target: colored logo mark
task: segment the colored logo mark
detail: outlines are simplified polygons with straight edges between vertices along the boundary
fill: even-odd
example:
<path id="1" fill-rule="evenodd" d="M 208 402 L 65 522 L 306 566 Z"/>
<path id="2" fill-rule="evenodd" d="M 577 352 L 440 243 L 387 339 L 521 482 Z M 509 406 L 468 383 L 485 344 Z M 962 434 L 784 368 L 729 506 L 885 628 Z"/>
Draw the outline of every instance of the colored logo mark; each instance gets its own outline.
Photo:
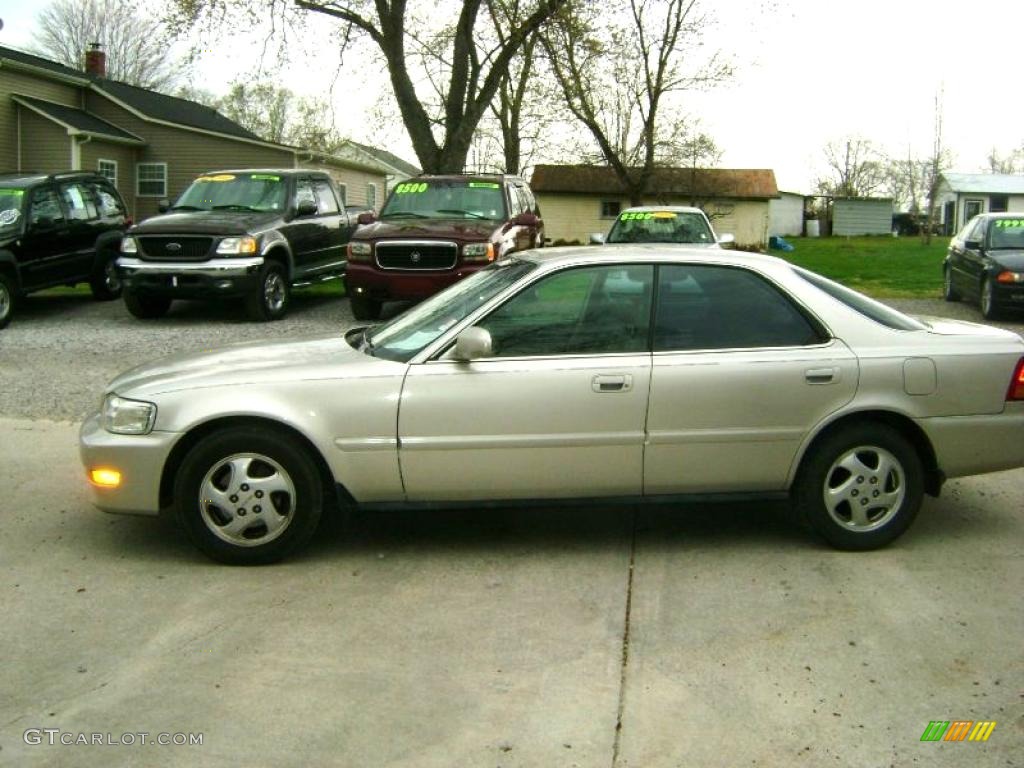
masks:
<path id="1" fill-rule="evenodd" d="M 930 721 L 920 739 L 922 741 L 975 741 L 980 742 L 987 741 L 991 735 L 996 725 L 996 721 Z"/>

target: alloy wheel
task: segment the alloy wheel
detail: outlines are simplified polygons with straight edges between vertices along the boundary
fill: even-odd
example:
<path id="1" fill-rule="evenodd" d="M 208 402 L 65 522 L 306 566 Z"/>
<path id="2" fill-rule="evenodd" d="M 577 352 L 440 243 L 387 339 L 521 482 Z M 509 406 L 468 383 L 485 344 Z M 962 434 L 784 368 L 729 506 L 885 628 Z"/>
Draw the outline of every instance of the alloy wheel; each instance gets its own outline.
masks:
<path id="1" fill-rule="evenodd" d="M 230 456 L 216 463 L 206 474 L 199 487 L 199 504 L 202 520 L 209 530 L 220 539 L 235 546 L 253 547 L 265 544 L 277 538 L 287 529 L 293 518 L 296 507 L 295 485 L 286 470 L 275 460 L 259 453 L 243 453 Z"/>
<path id="2" fill-rule="evenodd" d="M 826 474 L 822 491 L 824 503 L 830 517 L 843 528 L 859 533 L 881 528 L 898 513 L 904 501 L 907 483 L 904 468 L 894 455 L 881 447 L 866 445 L 853 448 L 838 458 Z"/>

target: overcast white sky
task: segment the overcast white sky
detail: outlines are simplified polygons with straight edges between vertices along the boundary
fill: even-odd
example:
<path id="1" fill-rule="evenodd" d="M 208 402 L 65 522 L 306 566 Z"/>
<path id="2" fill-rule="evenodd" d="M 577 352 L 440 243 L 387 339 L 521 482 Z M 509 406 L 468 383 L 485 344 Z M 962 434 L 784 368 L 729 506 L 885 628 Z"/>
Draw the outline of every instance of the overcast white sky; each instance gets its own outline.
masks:
<path id="1" fill-rule="evenodd" d="M 823 145 L 850 135 L 861 136 L 891 154 L 905 156 L 908 148 L 924 156 L 931 147 L 935 93 L 943 89 L 944 142 L 953 151 L 955 171 L 980 171 L 993 147 L 1003 155 L 1024 145 L 1024 104 L 1020 82 L 1024 0 L 991 0 L 977 5 L 909 0 L 860 0 L 852 4 L 820 0 L 731 0 L 716 3 L 717 26 L 706 45 L 731 53 L 738 70 L 732 82 L 710 93 L 692 95 L 688 101 L 704 128 L 723 149 L 722 167 L 774 169 L 781 189 L 808 193 L 824 166 Z M 364 84 L 379 77 L 374 65 L 356 65 L 356 56 L 348 54 L 344 72 L 333 87 L 339 129 L 352 138 L 386 148 L 417 162 L 401 126 L 380 126 L 368 115 L 374 105 L 373 90 Z M 250 57 L 236 40 L 228 52 L 217 45 L 197 63 L 195 81 L 210 91 L 221 92 L 234 77 L 254 71 L 260 58 L 254 46 Z M 0 0 L 0 44 L 26 49 L 32 46 L 34 18 L 48 0 Z M 280 82 L 297 92 L 323 97 L 339 62 L 333 52 L 322 61 L 301 62 L 280 76 Z"/>

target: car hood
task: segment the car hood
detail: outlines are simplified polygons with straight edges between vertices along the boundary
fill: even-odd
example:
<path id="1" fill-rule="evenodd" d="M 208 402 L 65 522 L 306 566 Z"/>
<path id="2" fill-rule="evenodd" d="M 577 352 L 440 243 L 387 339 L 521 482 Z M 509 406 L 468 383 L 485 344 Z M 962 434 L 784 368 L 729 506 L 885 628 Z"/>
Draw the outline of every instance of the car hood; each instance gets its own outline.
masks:
<path id="1" fill-rule="evenodd" d="M 299 340 L 241 343 L 207 351 L 173 355 L 138 366 L 123 373 L 110 382 L 106 391 L 126 397 L 142 398 L 183 389 L 330 378 L 357 374 L 357 368 L 381 362 L 354 349 L 339 335 Z"/>
<path id="2" fill-rule="evenodd" d="M 353 239 L 366 240 L 416 238 L 443 238 L 464 241 L 488 241 L 501 226 L 501 222 L 489 220 L 457 219 L 398 219 L 385 221 L 379 220 L 371 224 L 360 226 Z"/>
<path id="3" fill-rule="evenodd" d="M 1024 271 L 1024 250 L 1012 249 L 1014 250 L 991 250 L 986 253 L 993 261 L 1009 270 L 1016 271 Z"/>
<path id="4" fill-rule="evenodd" d="M 197 212 L 193 211 L 164 214 L 147 219 L 131 228 L 129 234 L 136 235 L 198 233 L 205 234 L 240 235 L 254 232 L 266 227 L 280 219 L 280 213 L 276 212 L 207 211 Z"/>

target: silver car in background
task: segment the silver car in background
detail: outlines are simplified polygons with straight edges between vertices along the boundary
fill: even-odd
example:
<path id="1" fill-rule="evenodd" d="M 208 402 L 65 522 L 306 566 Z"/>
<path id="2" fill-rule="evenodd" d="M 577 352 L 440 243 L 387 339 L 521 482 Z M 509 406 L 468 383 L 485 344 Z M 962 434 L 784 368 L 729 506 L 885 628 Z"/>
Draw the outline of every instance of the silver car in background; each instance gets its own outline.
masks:
<path id="1" fill-rule="evenodd" d="M 637 206 L 621 211 L 607 234 L 591 233 L 590 244 L 618 244 L 667 243 L 716 248 L 736 241 L 732 234 L 716 235 L 708 217 L 701 208 L 687 206 Z"/>
<path id="2" fill-rule="evenodd" d="M 382 325 L 328 338 L 242 345 L 161 360 L 128 371 L 108 385 L 101 409 L 81 427 L 81 453 L 97 506 L 111 512 L 154 514 L 170 508 L 194 543 L 209 556 L 228 563 L 268 563 L 295 551 L 313 536 L 322 513 L 336 499 L 365 507 L 606 498 L 648 500 L 789 498 L 805 523 L 841 550 L 866 550 L 887 544 L 909 528 L 926 493 L 936 495 L 947 478 L 1024 466 L 1024 342 L 1014 333 L 965 322 L 913 319 L 815 274 L 768 256 L 672 245 L 546 249 L 503 259 Z"/>

